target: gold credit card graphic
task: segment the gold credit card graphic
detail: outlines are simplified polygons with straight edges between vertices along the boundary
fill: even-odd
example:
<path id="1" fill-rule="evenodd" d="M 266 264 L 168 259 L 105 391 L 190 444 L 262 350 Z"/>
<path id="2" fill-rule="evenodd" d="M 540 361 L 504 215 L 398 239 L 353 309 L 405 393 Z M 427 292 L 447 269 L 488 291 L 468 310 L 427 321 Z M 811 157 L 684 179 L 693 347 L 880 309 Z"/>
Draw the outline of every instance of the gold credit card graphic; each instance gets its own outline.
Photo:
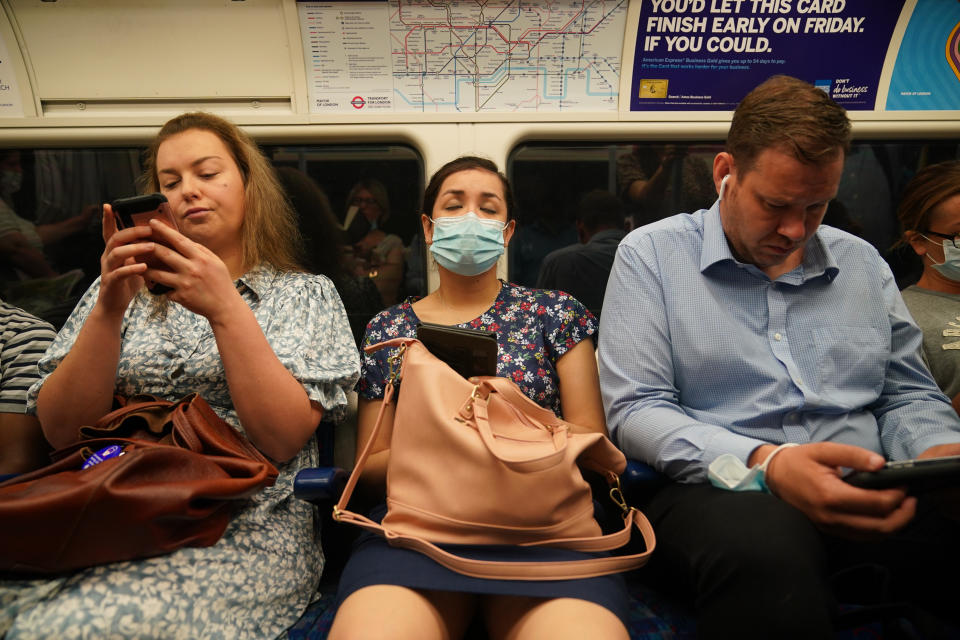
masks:
<path id="1" fill-rule="evenodd" d="M 640 85 L 639 94 L 639 98 L 666 98 L 667 94 L 668 83 L 668 79 L 642 79 Z"/>

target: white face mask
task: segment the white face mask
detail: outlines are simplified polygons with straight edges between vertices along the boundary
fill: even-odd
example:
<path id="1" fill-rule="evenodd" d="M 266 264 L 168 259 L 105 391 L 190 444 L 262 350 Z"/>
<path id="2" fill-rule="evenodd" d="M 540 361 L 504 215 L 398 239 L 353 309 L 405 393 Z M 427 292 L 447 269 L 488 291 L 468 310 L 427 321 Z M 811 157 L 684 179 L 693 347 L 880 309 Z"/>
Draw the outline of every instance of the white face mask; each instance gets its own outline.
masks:
<path id="1" fill-rule="evenodd" d="M 944 255 L 944 261 L 940 263 L 931 262 L 931 266 L 945 277 L 956 282 L 960 282 L 960 250 L 954 244 L 952 240 L 943 239 L 942 244 Z M 922 234 L 919 234 L 930 242 L 938 242 Z"/>
<path id="2" fill-rule="evenodd" d="M 18 171 L 0 170 L 0 194 L 9 195 L 19 191 L 22 185 L 23 174 Z"/>

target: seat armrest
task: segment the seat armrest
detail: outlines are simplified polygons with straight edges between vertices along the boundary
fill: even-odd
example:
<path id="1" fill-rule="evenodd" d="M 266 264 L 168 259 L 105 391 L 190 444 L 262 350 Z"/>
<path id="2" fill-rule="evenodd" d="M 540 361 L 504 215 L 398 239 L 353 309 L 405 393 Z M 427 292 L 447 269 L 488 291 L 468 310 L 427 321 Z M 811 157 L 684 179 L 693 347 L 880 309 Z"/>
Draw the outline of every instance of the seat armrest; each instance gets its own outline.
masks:
<path id="1" fill-rule="evenodd" d="M 668 477 L 651 466 L 638 460 L 628 459 L 626 468 L 621 475 L 621 485 L 625 496 L 629 501 L 642 502 L 655 491 L 670 481 Z"/>
<path id="2" fill-rule="evenodd" d="M 643 462 L 633 459 L 628 459 L 625 471 L 621 475 L 621 482 L 625 485 L 635 486 L 641 484 L 647 485 L 652 484 L 660 484 L 668 481 L 666 476 L 649 465 Z"/>
<path id="3" fill-rule="evenodd" d="M 297 474 L 294 480 L 294 494 L 297 498 L 314 503 L 329 503 L 338 501 L 348 479 L 348 474 L 344 469 L 337 467 L 319 467 L 303 469 Z"/>

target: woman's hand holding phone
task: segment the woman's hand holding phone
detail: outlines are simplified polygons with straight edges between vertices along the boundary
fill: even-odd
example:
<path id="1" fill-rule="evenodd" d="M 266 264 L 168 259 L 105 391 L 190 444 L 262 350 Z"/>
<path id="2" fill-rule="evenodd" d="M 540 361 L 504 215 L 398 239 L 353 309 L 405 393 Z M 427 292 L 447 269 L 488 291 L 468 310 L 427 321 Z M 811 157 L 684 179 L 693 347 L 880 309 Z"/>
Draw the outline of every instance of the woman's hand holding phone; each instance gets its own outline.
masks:
<path id="1" fill-rule="evenodd" d="M 145 282 L 152 293 L 166 295 L 174 301 L 214 322 L 216 314 L 229 314 L 232 304 L 243 303 L 237 292 L 228 268 L 218 256 L 202 245 L 191 240 L 179 232 L 162 193 L 121 199 L 104 206 L 104 236 L 107 246 L 102 263 L 102 281 L 107 291 L 100 294 L 114 302 L 110 306 L 122 312 Z"/>
<path id="2" fill-rule="evenodd" d="M 148 227 L 138 226 L 122 229 L 118 228 L 117 217 L 110 204 L 103 204 L 102 233 L 105 243 L 105 249 L 101 257 L 101 279 L 98 303 L 109 312 L 121 316 L 133 298 L 144 285 L 143 275 L 147 269 L 147 265 L 136 260 L 154 251 L 154 242 L 148 241 L 153 231 Z"/>
<path id="3" fill-rule="evenodd" d="M 233 312 L 231 306 L 238 303 L 247 306 L 238 294 L 227 265 L 213 252 L 201 244 L 193 241 L 158 220 L 150 220 L 150 227 L 156 241 L 152 255 L 164 265 L 163 269 L 147 268 L 144 276 L 172 289 L 166 294 L 169 299 L 206 318 L 214 325 L 220 317 L 229 318 Z"/>
<path id="4" fill-rule="evenodd" d="M 158 219 L 174 229 L 178 228 L 176 222 L 170 211 L 167 199 L 161 192 L 118 199 L 110 204 L 117 217 L 117 227 L 123 229 L 138 227 L 149 228 L 150 220 Z M 163 294 L 169 291 L 167 287 L 145 276 L 147 288 L 150 292 L 156 294 Z M 156 262 L 152 255 L 148 254 L 137 258 L 138 261 L 145 262 L 149 269 L 162 269 L 164 264 Z"/>

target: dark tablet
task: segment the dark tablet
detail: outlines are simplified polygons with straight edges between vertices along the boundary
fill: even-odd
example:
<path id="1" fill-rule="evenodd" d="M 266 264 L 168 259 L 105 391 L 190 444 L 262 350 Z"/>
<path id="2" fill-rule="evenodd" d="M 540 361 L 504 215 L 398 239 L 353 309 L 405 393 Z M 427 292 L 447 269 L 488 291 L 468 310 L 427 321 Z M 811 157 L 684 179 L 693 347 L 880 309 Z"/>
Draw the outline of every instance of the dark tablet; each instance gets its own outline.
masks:
<path id="1" fill-rule="evenodd" d="M 874 472 L 853 472 L 844 477 L 847 482 L 861 488 L 877 489 L 904 486 L 912 493 L 952 486 L 960 488 L 960 455 L 946 457 L 889 462 L 881 470 Z"/>
<path id="2" fill-rule="evenodd" d="M 466 329 L 430 323 L 421 323 L 417 329 L 417 337 L 432 354 L 442 360 L 465 378 L 476 376 L 496 376 L 498 352 L 497 334 L 491 331 Z"/>

